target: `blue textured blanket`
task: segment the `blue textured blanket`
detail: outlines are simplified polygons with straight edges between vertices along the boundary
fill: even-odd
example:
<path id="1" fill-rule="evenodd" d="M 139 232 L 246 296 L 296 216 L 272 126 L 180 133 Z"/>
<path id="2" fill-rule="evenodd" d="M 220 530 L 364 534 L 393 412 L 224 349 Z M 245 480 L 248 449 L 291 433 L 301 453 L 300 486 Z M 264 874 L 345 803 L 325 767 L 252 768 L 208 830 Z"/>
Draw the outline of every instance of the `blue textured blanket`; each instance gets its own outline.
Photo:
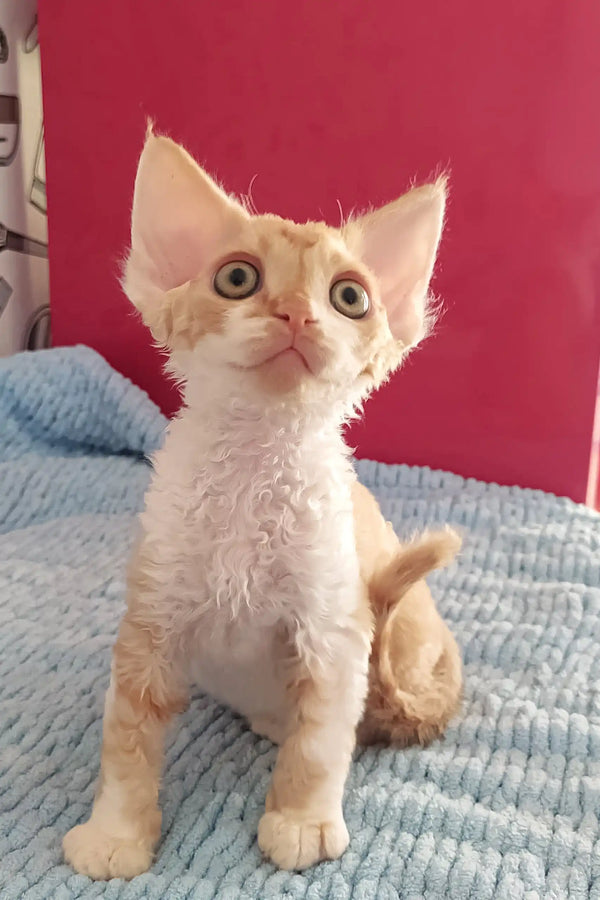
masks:
<path id="1" fill-rule="evenodd" d="M 0 363 L 0 898 L 13 898 L 224 898 L 283 898 L 375 900 L 437 898 L 526 900 L 600 897 L 600 517 L 583 507 L 542 493 L 488 485 L 429 470 L 359 462 L 358 475 L 377 495 L 401 536 L 427 524 L 453 522 L 467 533 L 465 548 L 459 563 L 430 579 L 440 606 L 463 647 L 466 679 L 464 709 L 443 740 L 426 749 L 358 751 L 347 786 L 345 808 L 352 843 L 342 859 L 300 874 L 280 872 L 262 860 L 254 837 L 276 752 L 269 742 L 255 737 L 238 717 L 199 695 L 171 733 L 163 790 L 163 838 L 152 871 L 130 882 L 93 883 L 62 864 L 61 836 L 90 812 L 98 763 L 103 696 L 108 680 L 110 650 L 124 602 L 124 573 L 135 512 L 140 508 L 150 469 L 143 457 L 159 444 L 165 421 L 147 397 L 90 350 L 78 348 L 18 356 Z"/>

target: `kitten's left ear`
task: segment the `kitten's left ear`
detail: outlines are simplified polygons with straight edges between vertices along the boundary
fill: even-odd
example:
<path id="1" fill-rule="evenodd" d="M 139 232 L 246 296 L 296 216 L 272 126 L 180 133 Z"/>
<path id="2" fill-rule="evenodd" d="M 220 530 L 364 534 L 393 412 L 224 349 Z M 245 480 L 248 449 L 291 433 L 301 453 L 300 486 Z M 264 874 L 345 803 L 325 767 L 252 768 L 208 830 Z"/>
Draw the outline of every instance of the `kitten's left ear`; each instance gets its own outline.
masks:
<path id="1" fill-rule="evenodd" d="M 428 317 L 427 312 L 428 290 L 443 226 L 446 192 L 446 177 L 441 177 L 436 182 L 410 191 L 398 200 L 348 223 L 343 229 L 344 237 L 354 251 L 358 253 L 378 279 L 393 337 L 407 347 L 415 344 L 427 334 Z"/>

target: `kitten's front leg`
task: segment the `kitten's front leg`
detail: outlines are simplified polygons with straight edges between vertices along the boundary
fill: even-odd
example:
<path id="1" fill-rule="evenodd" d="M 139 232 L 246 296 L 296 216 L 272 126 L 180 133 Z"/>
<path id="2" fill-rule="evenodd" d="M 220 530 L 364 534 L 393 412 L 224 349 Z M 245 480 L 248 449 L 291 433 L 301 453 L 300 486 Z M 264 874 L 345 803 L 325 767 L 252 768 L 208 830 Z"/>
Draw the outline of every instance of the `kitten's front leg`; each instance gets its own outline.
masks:
<path id="1" fill-rule="evenodd" d="M 130 878 L 145 871 L 151 864 L 154 847 L 160 835 L 161 816 L 157 802 L 162 761 L 164 732 L 171 717 L 185 705 L 185 695 L 177 682 L 164 637 L 150 624 L 132 620 L 128 613 L 123 621 L 114 651 L 111 681 L 105 704 L 100 780 L 90 820 L 71 829 L 63 840 L 64 857 L 79 872 L 96 879 L 119 877 Z"/>
<path id="2" fill-rule="evenodd" d="M 303 869 L 323 859 L 336 859 L 346 850 L 349 838 L 342 811 L 343 791 L 355 742 L 355 731 L 362 712 L 367 686 L 367 672 L 370 634 L 368 625 L 356 621 L 349 627 L 321 639 L 321 648 L 307 656 L 298 647 L 301 657 L 288 691 L 291 708 L 287 736 L 280 748 L 264 814 L 259 824 L 258 839 L 260 848 L 277 865 L 286 869 Z"/>

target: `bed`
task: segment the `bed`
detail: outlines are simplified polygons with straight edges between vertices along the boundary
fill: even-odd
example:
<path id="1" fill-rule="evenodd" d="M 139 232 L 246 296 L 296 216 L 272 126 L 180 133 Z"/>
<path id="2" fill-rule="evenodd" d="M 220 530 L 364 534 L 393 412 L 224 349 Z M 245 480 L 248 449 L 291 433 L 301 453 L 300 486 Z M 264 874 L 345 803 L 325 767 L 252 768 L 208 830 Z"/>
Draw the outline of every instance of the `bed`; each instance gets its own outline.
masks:
<path id="1" fill-rule="evenodd" d="M 370 900 L 454 898 L 480 900 L 600 897 L 600 515 L 587 508 L 542 492 L 488 484 L 429 469 L 358 461 L 358 477 L 374 491 L 401 537 L 425 526 L 450 522 L 464 532 L 465 545 L 457 564 L 429 579 L 441 609 L 459 639 L 465 662 L 464 706 L 443 739 L 426 748 L 357 750 L 346 790 L 345 810 L 352 843 L 343 857 L 300 874 L 279 871 L 262 859 L 256 843 L 256 829 L 275 756 L 274 746 L 252 734 L 240 718 L 199 693 L 170 735 L 162 793 L 163 835 L 152 870 L 130 882 L 95 883 L 74 873 L 61 859 L 61 836 L 89 814 L 97 772 L 103 699 L 117 624 L 123 609 L 125 564 L 150 470 L 147 457 L 160 444 L 166 421 L 148 397 L 88 348 L 78 347 L 19 355 L 0 362 L 0 898 L 36 900 L 82 898 L 223 898 Z"/>

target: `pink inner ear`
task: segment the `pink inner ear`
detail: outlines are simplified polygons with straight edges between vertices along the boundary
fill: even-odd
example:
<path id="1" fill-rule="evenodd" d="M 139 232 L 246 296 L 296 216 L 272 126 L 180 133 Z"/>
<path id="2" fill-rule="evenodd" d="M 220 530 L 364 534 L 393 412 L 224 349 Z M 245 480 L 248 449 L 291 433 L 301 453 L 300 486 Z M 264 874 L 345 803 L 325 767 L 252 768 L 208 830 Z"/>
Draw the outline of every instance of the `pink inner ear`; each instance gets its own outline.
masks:
<path id="1" fill-rule="evenodd" d="M 396 303 L 392 302 L 386 303 L 387 316 L 390 329 L 395 339 L 402 342 L 407 347 L 412 346 L 424 337 L 424 323 L 426 307 L 426 293 L 420 299 L 418 292 L 414 299 L 409 296 L 399 296 Z M 396 292 L 391 290 L 387 295 L 395 298 Z"/>
<path id="2" fill-rule="evenodd" d="M 194 278 L 213 261 L 222 249 L 247 224 L 249 217 L 243 207 L 227 196 L 197 164 L 185 150 L 167 138 L 151 135 L 146 142 L 139 163 L 134 194 L 131 237 L 133 264 L 144 272 L 159 289 L 167 291 Z"/>
<path id="3" fill-rule="evenodd" d="M 424 337 L 428 290 L 442 229 L 445 200 L 445 183 L 442 179 L 436 183 L 413 190 L 398 200 L 350 224 L 347 229 L 358 231 L 360 251 L 365 262 L 378 278 L 382 297 L 393 336 L 408 347 Z"/>

